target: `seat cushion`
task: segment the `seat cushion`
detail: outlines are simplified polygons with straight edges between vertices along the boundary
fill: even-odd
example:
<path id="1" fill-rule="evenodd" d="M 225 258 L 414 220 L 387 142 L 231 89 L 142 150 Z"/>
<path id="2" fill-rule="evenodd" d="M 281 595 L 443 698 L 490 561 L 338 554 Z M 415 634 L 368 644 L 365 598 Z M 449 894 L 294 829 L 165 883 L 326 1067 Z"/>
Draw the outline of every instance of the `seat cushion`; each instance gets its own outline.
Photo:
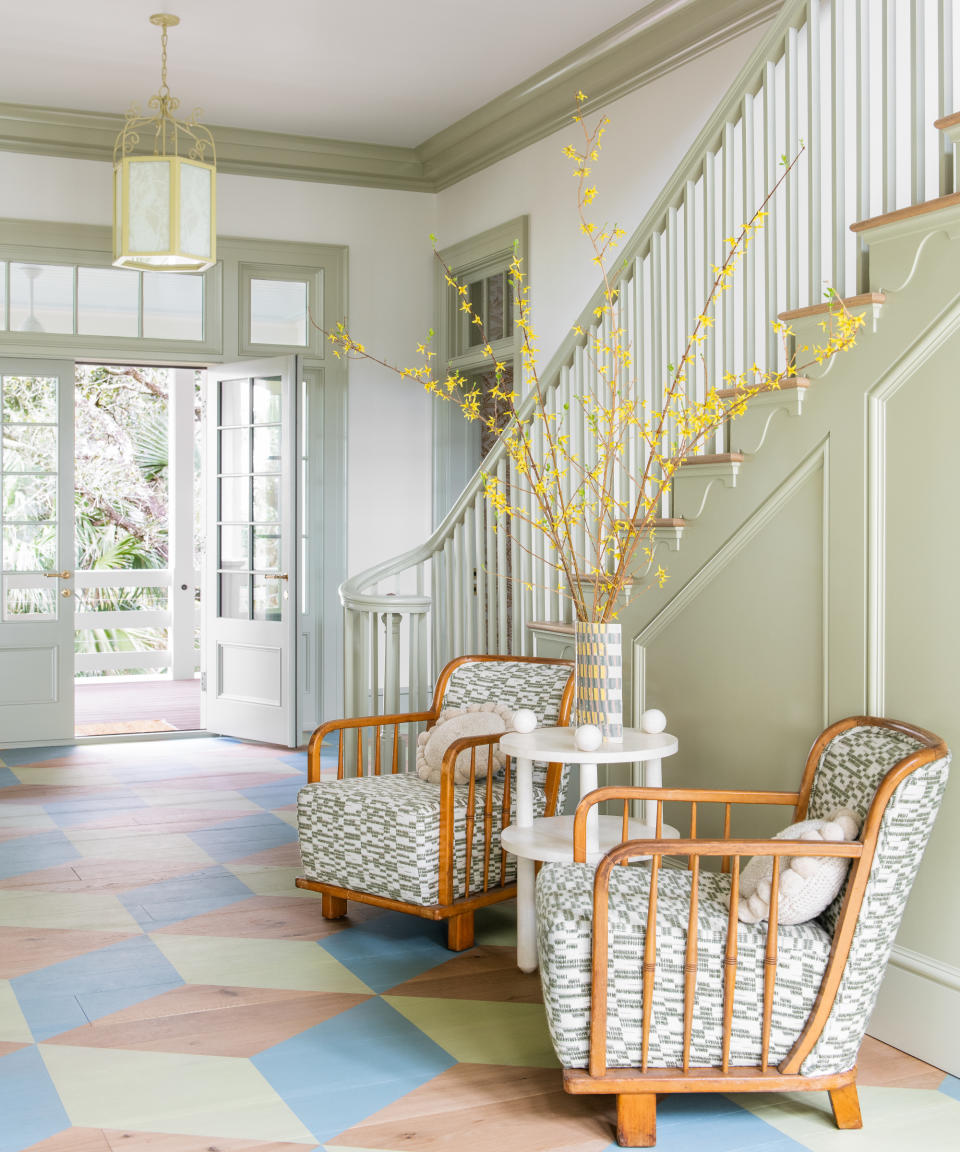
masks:
<path id="1" fill-rule="evenodd" d="M 563 1066 L 582 1068 L 588 1064 L 594 868 L 585 864 L 549 864 L 542 867 L 537 886 L 538 944 L 545 1006 L 554 1047 Z M 641 1061 L 642 971 L 650 872 L 646 863 L 614 868 L 610 881 L 607 1062 L 610 1067 L 638 1067 Z M 659 873 L 657 915 L 657 953 L 649 1052 L 650 1067 L 682 1066 L 684 969 L 691 882 L 691 873 L 667 867 Z M 721 1064 L 724 960 L 728 919 L 729 876 L 702 872 L 699 885 L 697 978 L 692 1034 L 691 1065 L 711 1067 Z M 773 1065 L 785 1056 L 800 1033 L 816 997 L 830 952 L 831 939 L 816 922 L 780 927 L 769 1059 Z M 734 999 L 731 1065 L 758 1064 L 760 1056 L 766 924 L 737 924 L 738 962 Z"/>
<path id="2" fill-rule="evenodd" d="M 439 858 L 440 786 L 402 773 L 307 784 L 298 795 L 299 846 L 305 874 L 309 879 L 420 905 L 433 905 L 439 901 Z M 454 839 L 454 895 L 463 896 L 466 871 L 466 818 L 470 787 L 463 785 L 454 787 L 455 828 Z M 476 786 L 469 889 L 473 893 L 483 891 L 484 825 L 486 781 Z M 492 780 L 492 846 L 488 869 L 488 886 L 499 885 L 501 856 L 499 842 L 502 815 L 503 781 Z M 542 789 L 534 788 L 535 814 L 542 814 L 546 797 Z M 507 857 L 506 883 L 515 877 L 514 859 Z"/>

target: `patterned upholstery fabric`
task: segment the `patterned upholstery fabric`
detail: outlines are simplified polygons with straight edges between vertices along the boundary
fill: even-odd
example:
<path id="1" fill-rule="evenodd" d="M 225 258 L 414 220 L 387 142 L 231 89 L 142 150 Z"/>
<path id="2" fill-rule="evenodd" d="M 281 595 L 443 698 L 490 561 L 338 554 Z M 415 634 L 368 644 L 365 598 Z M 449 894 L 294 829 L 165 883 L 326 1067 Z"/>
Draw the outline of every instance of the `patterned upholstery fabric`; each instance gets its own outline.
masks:
<path id="1" fill-rule="evenodd" d="M 440 786 L 419 779 L 415 774 L 400 773 L 322 782 L 305 786 L 297 798 L 300 847 L 305 876 L 318 881 L 419 905 L 433 905 L 439 901 L 439 854 Z M 441 707 L 459 707 L 472 702 L 501 701 L 516 709 L 523 707 L 533 709 L 540 724 L 555 724 L 571 668 L 559 665 L 507 661 L 470 662 L 457 668 L 450 678 Z M 466 816 L 469 788 L 465 785 L 455 787 L 454 894 L 463 897 L 466 872 Z M 485 781 L 476 785 L 470 892 L 483 891 L 483 865 Z M 503 779 L 493 780 L 492 848 L 488 871 L 489 884 L 499 885 Z M 536 816 L 543 813 L 545 805 L 545 768 L 535 775 L 534 804 Z M 515 860 L 507 857 L 506 883 L 515 878 Z M 561 801 L 566 780 L 561 780 Z"/>
<path id="2" fill-rule="evenodd" d="M 539 726 L 556 725 L 564 690 L 572 672 L 571 668 L 560 665 L 498 662 L 465 663 L 456 669 L 449 679 L 442 703 L 442 707 L 462 707 L 467 704 L 491 701 L 508 703 L 513 709 L 528 708 L 536 714 Z M 570 767 L 563 767 L 556 811 L 562 810 Z M 534 764 L 533 780 L 536 785 L 546 786 L 547 764 Z"/>
<path id="3" fill-rule="evenodd" d="M 945 789 L 949 766 L 948 756 L 911 773 L 892 794 L 881 823 L 876 851 L 850 953 L 832 1011 L 820 1038 L 802 1067 L 803 1074 L 814 1075 L 852 1068 L 875 1003 L 913 881 Z M 831 810 L 836 795 L 863 820 L 882 777 L 901 759 L 919 748 L 914 740 L 883 728 L 865 726 L 848 730 L 832 740 L 824 751 L 814 779 L 809 809 L 812 818 Z M 820 922 L 832 935 L 845 892 L 820 916 Z"/>
<path id="4" fill-rule="evenodd" d="M 299 792 L 298 805 L 300 849 L 305 875 L 311 879 L 420 905 L 435 905 L 439 899 L 439 864 L 440 788 L 413 775 L 403 773 L 378 777 L 365 777 L 308 784 Z M 454 896 L 464 895 L 466 860 L 466 821 L 469 787 L 455 786 Z M 485 787 L 476 787 L 470 892 L 483 891 L 483 870 Z M 489 865 L 489 884 L 499 885 L 502 782 L 493 782 L 492 850 Z M 535 814 L 543 813 L 546 797 L 542 789 L 534 788 Z M 513 858 L 507 857 L 506 882 L 512 882 L 516 874 Z"/>
<path id="5" fill-rule="evenodd" d="M 805 1076 L 844 1072 L 854 1065 L 916 872 L 945 788 L 949 756 L 913 771 L 895 790 L 882 818 L 876 851 L 849 957 L 824 1031 L 800 1070 Z M 585 865 L 546 865 L 538 882 L 538 935 L 545 1002 L 554 1045 L 564 1067 L 585 1067 L 588 1048 L 593 872 Z M 608 1058 L 609 1066 L 636 1066 L 640 1059 L 640 996 L 649 873 L 644 864 L 615 869 L 611 877 Z M 824 750 L 814 778 L 808 816 L 818 818 L 842 804 L 864 819 L 881 780 L 897 762 L 920 747 L 914 740 L 884 728 L 864 725 L 840 734 Z M 682 1063 L 682 983 L 691 874 L 667 869 L 661 873 L 657 922 L 657 962 L 650 1055 L 650 1065 L 673 1067 Z M 780 929 L 770 1060 L 775 1063 L 786 1054 L 805 1023 L 824 972 L 844 893 L 816 921 Z M 698 978 L 693 1031 L 692 1064 L 714 1066 L 720 1063 L 723 951 L 726 929 L 726 877 L 704 873 L 700 889 Z M 738 926 L 739 965 L 735 997 L 731 1063 L 758 1063 L 765 924 Z"/>
<path id="6" fill-rule="evenodd" d="M 592 923 L 594 870 L 585 864 L 548 864 L 542 868 L 537 887 L 538 944 L 546 1014 L 557 1056 L 565 1067 L 585 1067 L 588 1061 Z M 609 1067 L 637 1067 L 641 1059 L 642 968 L 650 874 L 646 863 L 613 870 L 610 883 L 607 1058 Z M 668 867 L 659 873 L 657 917 L 657 957 L 649 1053 L 650 1066 L 674 1067 L 682 1064 L 683 988 L 691 873 Z M 722 980 L 728 918 L 729 876 L 702 872 L 699 887 L 698 926 L 698 973 L 692 1033 L 691 1064 L 712 1067 L 721 1063 L 723 1007 Z M 772 1064 L 783 1058 L 794 1043 L 814 1002 L 829 955 L 831 939 L 817 923 L 780 927 L 770 1050 Z M 738 924 L 738 958 L 730 1063 L 757 1064 L 760 1056 L 764 954 L 767 924 Z"/>

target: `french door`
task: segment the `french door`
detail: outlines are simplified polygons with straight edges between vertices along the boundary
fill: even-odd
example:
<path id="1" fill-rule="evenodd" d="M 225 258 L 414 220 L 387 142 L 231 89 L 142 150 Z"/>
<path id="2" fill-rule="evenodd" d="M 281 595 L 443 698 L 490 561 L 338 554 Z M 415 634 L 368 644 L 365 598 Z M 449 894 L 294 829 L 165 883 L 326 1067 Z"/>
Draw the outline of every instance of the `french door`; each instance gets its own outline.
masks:
<path id="1" fill-rule="evenodd" d="M 63 361 L 0 358 L 0 744 L 72 741 L 74 730 L 74 519 L 73 496 L 74 364 Z"/>
<path id="2" fill-rule="evenodd" d="M 204 599 L 205 607 L 206 724 L 211 731 L 247 739 L 295 747 L 298 741 L 296 671 L 297 565 L 295 434 L 296 429 L 297 358 L 292 356 L 216 367 L 207 372 L 207 520 Z"/>

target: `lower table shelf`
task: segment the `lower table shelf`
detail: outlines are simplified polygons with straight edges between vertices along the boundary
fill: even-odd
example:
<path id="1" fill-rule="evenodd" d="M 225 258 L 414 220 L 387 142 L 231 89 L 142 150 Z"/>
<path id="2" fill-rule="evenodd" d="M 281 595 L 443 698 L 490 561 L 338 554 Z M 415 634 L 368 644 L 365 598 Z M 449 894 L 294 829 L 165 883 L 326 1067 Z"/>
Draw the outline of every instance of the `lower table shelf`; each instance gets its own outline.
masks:
<path id="1" fill-rule="evenodd" d="M 512 824 L 501 832 L 501 844 L 506 851 L 519 857 L 546 862 L 570 862 L 573 858 L 573 839 L 574 815 L 536 818 L 531 826 L 522 827 Z M 622 818 L 618 816 L 599 816 L 599 852 L 588 852 L 587 861 L 596 864 L 610 849 L 622 842 Z M 629 819 L 629 839 L 652 839 L 655 835 L 655 828 L 639 819 Z M 679 830 L 664 823 L 660 837 L 667 839 L 679 838 Z"/>

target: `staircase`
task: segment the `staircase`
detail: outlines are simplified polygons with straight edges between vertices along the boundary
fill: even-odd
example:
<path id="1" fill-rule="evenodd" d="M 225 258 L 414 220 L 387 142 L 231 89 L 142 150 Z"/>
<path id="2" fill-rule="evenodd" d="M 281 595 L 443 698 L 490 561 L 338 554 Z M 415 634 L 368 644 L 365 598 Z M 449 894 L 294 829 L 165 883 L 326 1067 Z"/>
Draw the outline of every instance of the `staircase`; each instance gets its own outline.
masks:
<path id="1" fill-rule="evenodd" d="M 711 383 L 754 362 L 773 368 L 783 356 L 771 322 L 787 318 L 801 343 L 823 318 L 823 285 L 828 284 L 875 328 L 890 293 L 908 283 L 919 258 L 918 235 L 930 232 L 931 217 L 960 232 L 957 168 L 960 115 L 951 114 L 960 91 L 956 37 L 960 29 L 960 0 L 803 0 L 787 3 L 623 251 L 617 321 L 633 349 L 640 396 L 657 409 L 669 363 L 677 363 L 730 237 L 779 178 L 782 156 L 793 157 L 804 145 L 804 159 L 775 197 L 765 225 L 739 269 L 734 288 L 720 299 L 704 353 Z M 485 514 L 479 471 L 508 480 L 508 459 L 495 447 L 435 533 L 418 548 L 348 579 L 340 589 L 345 611 L 345 705 L 348 716 L 426 707 L 436 670 L 453 655 L 469 652 L 530 653 L 535 631 L 560 636 L 572 628 L 568 601 L 557 588 L 557 572 L 516 547 L 509 558 L 513 594 L 507 593 L 508 545 Z M 748 413 L 723 430 L 706 454 L 688 459 L 678 471 L 656 527 L 656 549 L 679 547 L 686 534 L 699 531 L 713 490 L 736 487 L 766 442 L 775 415 L 800 415 L 812 381 L 803 378 L 782 391 L 752 399 Z M 585 349 L 597 333 L 598 289 L 577 321 L 584 335 L 570 333 L 541 377 L 556 412 L 591 385 L 592 366 Z M 573 449 L 588 456 L 590 432 L 582 425 L 573 429 Z M 702 401 L 707 387 L 698 373 L 694 398 Z M 643 470 L 643 445 L 636 443 L 634 464 Z M 379 593 L 387 582 L 401 592 Z"/>

